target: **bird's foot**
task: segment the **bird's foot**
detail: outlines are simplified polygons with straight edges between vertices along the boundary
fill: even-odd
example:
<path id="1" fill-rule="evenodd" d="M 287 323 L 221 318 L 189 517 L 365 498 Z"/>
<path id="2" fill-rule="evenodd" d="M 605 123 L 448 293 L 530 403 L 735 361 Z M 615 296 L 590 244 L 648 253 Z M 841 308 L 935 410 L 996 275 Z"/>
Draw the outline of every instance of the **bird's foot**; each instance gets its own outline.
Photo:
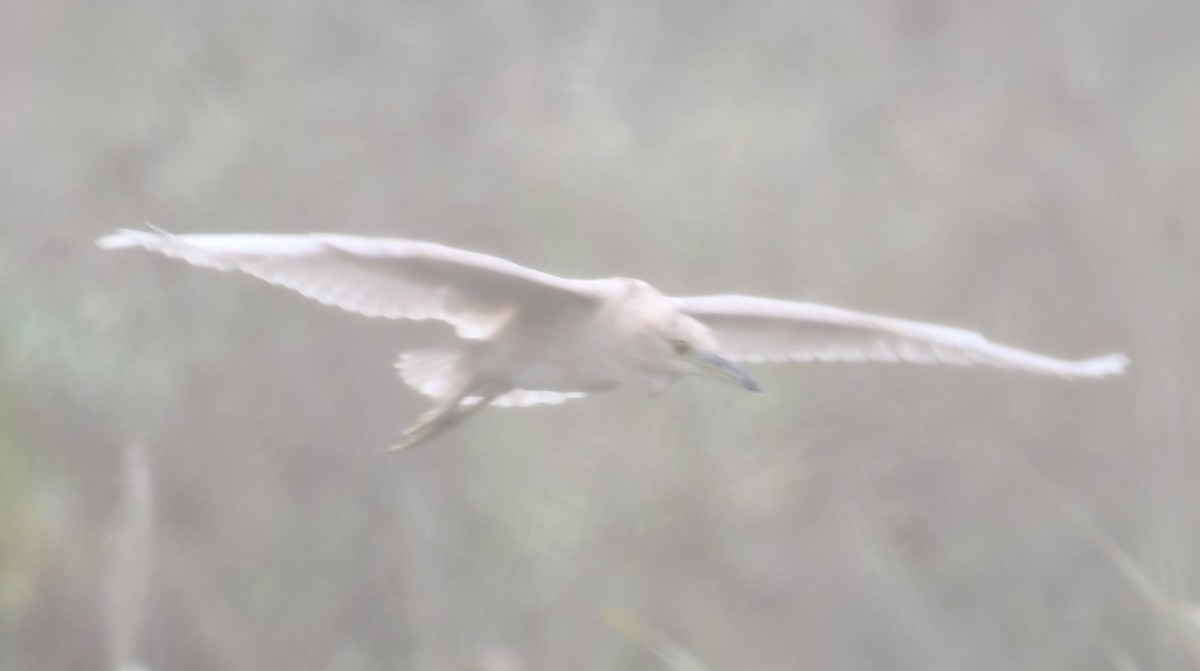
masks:
<path id="1" fill-rule="evenodd" d="M 468 405 L 461 405 L 461 397 L 450 404 L 432 409 L 420 416 L 416 423 L 401 432 L 403 437 L 400 443 L 390 448 L 388 452 L 395 452 L 412 447 L 441 433 L 447 429 L 457 425 L 488 404 L 494 399 L 496 395 L 488 395 L 475 403 Z"/>
<path id="2" fill-rule="evenodd" d="M 441 413 L 434 409 L 422 414 L 414 424 L 406 428 L 401 432 L 402 440 L 396 445 L 389 448 L 388 452 L 396 452 L 414 446 L 426 438 L 431 434 L 431 428 L 438 419 Z"/>
<path id="3" fill-rule="evenodd" d="M 393 453 L 402 451 L 414 446 L 420 442 L 421 438 L 411 437 L 402 440 L 398 443 L 388 448 L 388 453 Z"/>

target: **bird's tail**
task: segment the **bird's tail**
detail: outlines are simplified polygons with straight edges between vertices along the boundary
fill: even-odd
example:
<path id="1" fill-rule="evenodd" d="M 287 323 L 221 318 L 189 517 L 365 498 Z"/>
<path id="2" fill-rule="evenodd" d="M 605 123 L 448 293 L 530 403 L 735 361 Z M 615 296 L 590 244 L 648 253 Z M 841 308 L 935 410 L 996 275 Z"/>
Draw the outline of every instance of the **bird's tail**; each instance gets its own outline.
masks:
<path id="1" fill-rule="evenodd" d="M 463 352 L 459 347 L 447 346 L 412 351 L 402 353 L 395 362 L 395 366 L 402 380 L 415 390 L 433 399 L 441 401 L 450 398 L 463 389 L 469 381 L 467 372 L 463 370 L 461 363 Z"/>
<path id="2" fill-rule="evenodd" d="M 446 346 L 405 352 L 398 357 L 395 366 L 402 380 L 415 390 L 439 402 L 444 402 L 454 398 L 472 383 L 471 374 L 463 365 L 463 351 L 460 347 Z M 488 396 L 490 404 L 501 407 L 521 407 L 542 404 L 554 405 L 569 400 L 586 396 L 586 392 L 512 389 Z M 469 396 L 461 400 L 463 404 L 469 406 L 482 401 L 482 396 Z"/>

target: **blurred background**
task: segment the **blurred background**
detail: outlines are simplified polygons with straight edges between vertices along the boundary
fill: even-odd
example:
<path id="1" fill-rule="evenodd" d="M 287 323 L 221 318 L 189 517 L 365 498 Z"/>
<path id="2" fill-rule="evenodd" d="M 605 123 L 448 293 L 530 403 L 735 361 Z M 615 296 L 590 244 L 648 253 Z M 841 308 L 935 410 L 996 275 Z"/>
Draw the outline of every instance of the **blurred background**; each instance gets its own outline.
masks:
<path id="1" fill-rule="evenodd" d="M 1058 2 L 557 0 L 406 1 L 55 0 L 9 4 L 0 27 L 0 669 L 49 671 L 142 665 L 157 670 L 1013 669 L 1195 669 L 1200 662 L 1199 463 L 1200 291 L 1200 5 L 1192 0 Z M 149 221 L 174 232 L 339 232 L 427 239 L 492 253 L 566 277 L 640 276 L 668 293 L 740 292 L 801 299 L 979 329 L 994 340 L 1073 359 L 1122 350 L 1134 360 L 1128 377 L 1080 384 L 994 371 L 882 365 L 756 366 L 766 397 L 695 379 L 652 401 L 620 392 L 554 407 L 489 411 L 430 445 L 395 456 L 382 452 L 429 403 L 396 381 L 389 364 L 398 352 L 445 340 L 449 328 L 349 316 L 244 276 L 220 275 L 146 254 L 99 252 L 96 236 Z"/>

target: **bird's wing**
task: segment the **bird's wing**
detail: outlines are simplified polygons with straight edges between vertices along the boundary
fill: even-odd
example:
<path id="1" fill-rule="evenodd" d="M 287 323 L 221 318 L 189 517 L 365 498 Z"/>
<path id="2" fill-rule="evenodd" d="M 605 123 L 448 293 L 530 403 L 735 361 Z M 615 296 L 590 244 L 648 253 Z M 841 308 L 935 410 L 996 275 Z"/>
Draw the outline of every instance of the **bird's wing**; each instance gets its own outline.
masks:
<path id="1" fill-rule="evenodd" d="M 734 360 L 755 361 L 897 361 L 991 366 L 1065 377 L 1103 377 L 1122 373 L 1129 360 L 1121 353 L 1079 361 L 1063 360 L 990 342 L 978 333 L 957 328 L 879 316 L 815 304 L 736 295 L 677 298 L 680 310 L 711 328 L 719 341 L 722 354 Z"/>
<path id="2" fill-rule="evenodd" d="M 181 235 L 130 230 L 123 230 L 96 241 L 104 249 L 139 247 L 200 266 L 226 270 L 240 270 L 271 283 L 287 287 L 325 304 L 373 317 L 440 320 L 452 323 L 463 338 L 487 338 L 517 312 L 544 311 L 591 307 L 597 298 L 587 290 L 586 283 L 553 276 L 492 256 L 425 242 L 328 234 L 284 235 L 258 234 L 215 234 Z"/>

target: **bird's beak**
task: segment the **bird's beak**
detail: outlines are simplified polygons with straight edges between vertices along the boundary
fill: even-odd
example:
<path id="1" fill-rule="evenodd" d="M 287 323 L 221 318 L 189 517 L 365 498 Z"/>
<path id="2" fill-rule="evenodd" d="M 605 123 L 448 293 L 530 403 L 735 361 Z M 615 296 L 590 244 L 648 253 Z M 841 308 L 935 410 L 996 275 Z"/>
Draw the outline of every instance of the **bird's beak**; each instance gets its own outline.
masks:
<path id="1" fill-rule="evenodd" d="M 698 353 L 692 357 L 700 372 L 708 376 L 721 381 L 735 384 L 755 393 L 763 393 L 763 389 L 759 382 L 746 371 L 729 360 L 714 353 Z"/>

